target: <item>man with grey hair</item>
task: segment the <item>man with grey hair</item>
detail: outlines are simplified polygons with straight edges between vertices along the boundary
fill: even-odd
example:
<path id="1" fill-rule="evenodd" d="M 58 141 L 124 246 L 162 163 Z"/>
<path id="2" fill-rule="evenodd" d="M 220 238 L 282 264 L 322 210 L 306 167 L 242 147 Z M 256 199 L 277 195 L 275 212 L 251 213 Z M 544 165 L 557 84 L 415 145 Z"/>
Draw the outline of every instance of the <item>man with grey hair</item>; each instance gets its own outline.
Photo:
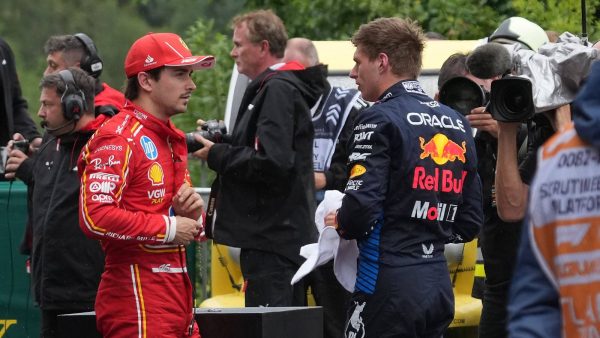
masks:
<path id="1" fill-rule="evenodd" d="M 240 248 L 240 266 L 246 283 L 245 306 L 290 306 L 307 304 L 303 282 L 290 286 L 291 279 L 303 261 L 299 253 L 301 246 L 316 241 L 314 187 L 312 152 L 314 132 L 310 117 L 310 107 L 314 106 L 323 91 L 323 83 L 319 68 L 305 68 L 297 62 L 282 63 L 288 35 L 281 19 L 270 10 L 258 10 L 238 16 L 233 21 L 233 48 L 231 52 L 239 72 L 252 80 L 244 94 L 229 144 L 215 144 L 197 135 L 197 139 L 205 146 L 193 155 L 207 161 L 209 167 L 218 173 L 211 199 L 216 198 L 217 216 L 213 232 L 215 242 Z M 211 232 L 211 201 L 207 213 L 207 231 Z"/>

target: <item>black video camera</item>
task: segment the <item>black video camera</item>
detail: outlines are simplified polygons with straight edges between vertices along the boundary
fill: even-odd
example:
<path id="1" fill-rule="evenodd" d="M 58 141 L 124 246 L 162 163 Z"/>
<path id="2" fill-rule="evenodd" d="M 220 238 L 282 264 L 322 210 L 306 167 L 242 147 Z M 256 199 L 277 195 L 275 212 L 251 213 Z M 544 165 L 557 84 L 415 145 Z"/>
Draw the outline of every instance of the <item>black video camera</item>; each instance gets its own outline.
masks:
<path id="1" fill-rule="evenodd" d="M 186 142 L 189 154 L 203 148 L 203 144 L 197 141 L 194 136 L 197 133 L 206 139 L 211 141 L 215 143 L 222 143 L 227 132 L 227 128 L 223 121 L 215 120 L 209 120 L 201 125 L 201 130 L 192 132 L 186 133 Z"/>
<path id="2" fill-rule="evenodd" d="M 6 163 L 9 156 L 9 154 L 8 147 L 0 147 L 0 174 L 4 174 L 6 170 Z M 19 150 L 23 152 L 24 154 L 28 154 L 29 150 L 29 141 L 27 140 L 20 140 L 18 141 L 14 141 L 13 144 L 13 150 Z"/>
<path id="3" fill-rule="evenodd" d="M 507 75 L 500 79 L 493 81 L 491 85 L 490 103 L 488 109 L 495 120 L 505 122 L 524 122 L 532 118 L 535 112 L 535 107 L 533 97 L 533 89 L 532 82 L 526 78 Z"/>
<path id="4" fill-rule="evenodd" d="M 450 79 L 444 83 L 440 89 L 438 101 L 452 108 L 465 116 L 470 114 L 471 110 L 478 107 L 486 106 L 488 99 L 488 95 L 482 87 L 468 78 L 459 76 Z"/>

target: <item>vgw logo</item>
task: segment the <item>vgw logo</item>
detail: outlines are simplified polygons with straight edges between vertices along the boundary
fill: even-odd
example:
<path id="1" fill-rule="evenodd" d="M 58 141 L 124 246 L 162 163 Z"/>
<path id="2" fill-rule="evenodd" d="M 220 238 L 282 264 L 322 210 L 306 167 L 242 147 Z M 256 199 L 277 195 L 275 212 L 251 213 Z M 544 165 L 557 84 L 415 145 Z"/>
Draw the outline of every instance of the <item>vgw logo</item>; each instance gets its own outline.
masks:
<path id="1" fill-rule="evenodd" d="M 10 326 L 11 326 L 17 323 L 17 320 L 13 319 L 0 319 L 0 338 L 2 338 L 8 330 Z"/>

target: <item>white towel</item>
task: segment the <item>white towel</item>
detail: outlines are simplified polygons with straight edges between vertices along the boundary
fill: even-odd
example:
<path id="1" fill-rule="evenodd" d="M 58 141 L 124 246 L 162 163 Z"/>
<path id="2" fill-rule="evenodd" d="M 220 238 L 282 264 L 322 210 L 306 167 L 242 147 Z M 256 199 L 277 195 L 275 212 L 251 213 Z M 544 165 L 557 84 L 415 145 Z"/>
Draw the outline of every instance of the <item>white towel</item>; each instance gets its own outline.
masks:
<path id="1" fill-rule="evenodd" d="M 335 190 L 329 190 L 325 192 L 324 200 L 319 205 L 315 214 L 315 223 L 320 234 L 318 242 L 303 246 L 300 251 L 300 255 L 307 259 L 298 270 L 292 279 L 291 284 L 294 284 L 307 275 L 317 267 L 324 264 L 334 258 L 334 274 L 342 286 L 350 292 L 353 292 L 356 278 L 357 266 L 358 248 L 355 240 L 347 240 L 341 239 L 334 228 L 330 226 L 325 226 L 324 221 L 325 215 L 340 208 L 344 194 Z"/>

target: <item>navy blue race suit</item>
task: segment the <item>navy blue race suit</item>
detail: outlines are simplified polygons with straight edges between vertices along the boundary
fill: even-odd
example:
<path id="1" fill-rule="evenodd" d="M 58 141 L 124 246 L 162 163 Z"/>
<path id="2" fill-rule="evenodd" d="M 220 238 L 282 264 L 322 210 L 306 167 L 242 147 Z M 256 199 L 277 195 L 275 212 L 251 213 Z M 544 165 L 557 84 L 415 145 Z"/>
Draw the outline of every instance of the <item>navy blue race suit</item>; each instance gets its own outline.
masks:
<path id="1" fill-rule="evenodd" d="M 444 255 L 444 244 L 451 242 L 468 242 L 478 234 L 483 220 L 481 186 L 478 174 L 475 148 L 469 123 L 457 112 L 428 98 L 417 81 L 400 81 L 382 94 L 379 101 L 359 115 L 355 124 L 349 158 L 350 173 L 342 205 L 338 212 L 338 231 L 344 239 L 358 239 L 359 251 L 357 280 L 346 328 L 346 337 L 382 337 L 386 336 L 419 337 L 439 337 L 453 319 L 454 303 L 451 285 Z"/>

